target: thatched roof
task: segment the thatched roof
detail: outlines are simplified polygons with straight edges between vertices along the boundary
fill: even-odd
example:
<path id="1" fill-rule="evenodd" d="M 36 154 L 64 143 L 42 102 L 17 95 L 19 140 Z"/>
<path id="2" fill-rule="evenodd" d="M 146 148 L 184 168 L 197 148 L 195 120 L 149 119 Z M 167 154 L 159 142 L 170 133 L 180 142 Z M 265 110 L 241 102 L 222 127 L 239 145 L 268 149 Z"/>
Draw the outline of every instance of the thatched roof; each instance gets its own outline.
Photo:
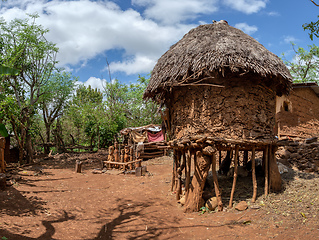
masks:
<path id="1" fill-rule="evenodd" d="M 223 20 L 213 24 L 201 25 L 187 33 L 180 41 L 175 44 L 159 59 L 152 72 L 150 82 L 144 94 L 144 98 L 150 98 L 160 100 L 169 89 L 181 83 L 190 83 L 189 78 L 198 79 L 218 73 L 221 77 L 226 78 L 231 74 L 241 76 L 248 74 L 258 75 L 262 78 L 274 81 L 276 86 L 277 94 L 288 93 L 291 87 L 291 82 L 292 78 L 287 68 L 280 58 L 266 49 L 266 48 L 254 39 L 240 30 L 230 26 Z"/>

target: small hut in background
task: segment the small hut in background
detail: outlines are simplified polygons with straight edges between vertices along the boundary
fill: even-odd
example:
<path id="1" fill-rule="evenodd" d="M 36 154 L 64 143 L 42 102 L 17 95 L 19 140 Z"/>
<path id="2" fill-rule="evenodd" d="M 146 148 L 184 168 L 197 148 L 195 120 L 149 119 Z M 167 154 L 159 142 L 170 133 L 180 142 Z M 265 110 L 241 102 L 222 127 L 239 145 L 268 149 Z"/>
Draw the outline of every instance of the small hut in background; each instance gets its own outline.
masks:
<path id="1" fill-rule="evenodd" d="M 171 139 L 170 143 L 174 151 L 174 165 L 173 178 L 178 199 L 181 192 L 181 179 L 182 171 L 185 171 L 186 211 L 197 211 L 201 206 L 201 197 L 206 177 L 211 165 L 214 181 L 216 196 L 218 200 L 219 210 L 223 209 L 216 172 L 216 151 L 235 151 L 233 187 L 229 204 L 231 205 L 236 183 L 238 151 L 251 151 L 253 166 L 255 158 L 255 151 L 262 151 L 265 170 L 265 191 L 267 195 L 269 182 L 272 189 L 281 190 L 281 179 L 274 155 L 276 148 L 276 144 L 274 132 L 275 125 L 276 97 L 288 94 L 291 87 L 291 75 L 283 62 L 254 39 L 236 28 L 229 26 L 227 22 L 223 20 L 212 24 L 202 25 L 192 30 L 166 52 L 158 61 L 152 72 L 150 82 L 144 94 L 144 99 L 153 99 L 166 108 L 167 113 L 165 117 L 169 122 L 167 131 Z M 256 177 L 253 168 L 253 200 L 256 199 Z M 193 180 L 190 184 L 191 159 L 195 165 Z"/>
<path id="2" fill-rule="evenodd" d="M 137 127 L 132 127 L 126 128 L 121 130 L 120 133 L 124 138 L 123 144 L 126 145 L 133 146 L 133 149 L 140 151 L 139 156 L 142 160 L 158 157 L 164 156 L 166 153 L 166 135 L 161 126 L 159 125 L 150 124 L 145 126 Z"/>

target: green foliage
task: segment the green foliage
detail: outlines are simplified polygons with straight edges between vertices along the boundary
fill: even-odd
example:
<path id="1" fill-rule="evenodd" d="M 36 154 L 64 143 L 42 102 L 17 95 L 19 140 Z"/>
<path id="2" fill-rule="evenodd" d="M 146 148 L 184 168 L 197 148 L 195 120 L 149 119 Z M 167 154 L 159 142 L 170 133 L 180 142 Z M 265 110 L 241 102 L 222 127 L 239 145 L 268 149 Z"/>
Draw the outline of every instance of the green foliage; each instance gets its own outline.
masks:
<path id="1" fill-rule="evenodd" d="M 303 29 L 306 30 L 310 31 L 309 36 L 312 41 L 314 36 L 318 38 L 319 36 L 319 20 L 316 20 L 318 21 L 307 23 L 308 24 L 303 24 Z M 317 17 L 319 18 L 319 14 Z"/>
<path id="2" fill-rule="evenodd" d="M 4 137 L 8 137 L 9 136 L 6 128 L 4 124 L 0 123 L 0 136 Z"/>
<path id="3" fill-rule="evenodd" d="M 298 47 L 297 51 L 294 47 L 295 45 L 293 44 L 293 48 L 295 53 L 295 57 L 294 57 L 293 61 L 289 61 L 284 58 L 284 62 L 288 67 L 292 76 L 293 76 L 294 82 L 319 82 L 318 76 L 319 64 L 319 47 L 313 44 L 314 45 L 307 46 L 309 47 L 309 51 L 305 50 L 304 48 L 300 47 Z M 283 53 L 283 57 L 285 57 Z"/>
<path id="4" fill-rule="evenodd" d="M 2 65 L 0 65 L 0 78 L 7 75 L 11 76 L 16 75 L 20 74 L 19 73 L 19 70 L 12 68 L 6 67 Z"/>
<path id="5" fill-rule="evenodd" d="M 19 74 L 13 74 L 4 76 L 1 82 L 3 91 L 1 114 L 8 119 L 14 132 L 17 141 L 19 145 L 21 156 L 24 148 L 29 156 L 32 156 L 32 148 L 30 136 L 32 127 L 32 118 L 36 112 L 37 105 L 40 98 L 45 92 L 43 87 L 45 86 L 52 73 L 55 69 L 56 60 L 55 60 L 58 49 L 54 44 L 46 40 L 44 36 L 49 30 L 44 28 L 40 25 L 36 25 L 35 21 L 38 15 L 29 15 L 29 19 L 15 19 L 8 23 L 0 19 L 0 65 L 19 70 Z M 32 161 L 29 157 L 28 161 Z"/>

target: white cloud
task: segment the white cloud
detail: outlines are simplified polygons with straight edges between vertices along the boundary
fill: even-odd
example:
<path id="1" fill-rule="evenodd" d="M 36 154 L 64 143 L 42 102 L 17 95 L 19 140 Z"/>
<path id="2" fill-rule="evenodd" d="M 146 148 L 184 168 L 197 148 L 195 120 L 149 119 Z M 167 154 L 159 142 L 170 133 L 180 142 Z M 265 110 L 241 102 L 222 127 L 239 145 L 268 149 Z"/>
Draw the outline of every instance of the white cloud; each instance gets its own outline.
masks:
<path id="1" fill-rule="evenodd" d="M 202 14 L 209 14 L 217 11 L 218 9 L 217 4 L 219 0 L 132 0 L 132 3 L 136 5 L 146 7 L 144 14 L 147 18 L 155 20 L 167 25 L 170 25 L 182 22 L 186 20 L 195 19 Z"/>
<path id="2" fill-rule="evenodd" d="M 292 36 L 284 36 L 284 42 L 290 44 L 290 43 L 298 41 L 299 40 Z"/>
<path id="3" fill-rule="evenodd" d="M 123 62 L 114 62 L 110 64 L 110 66 L 111 72 L 115 72 L 120 71 L 124 72 L 129 75 L 130 74 L 134 74 L 144 72 L 150 72 L 150 71 L 154 66 L 156 62 L 156 58 L 152 59 L 145 56 L 136 55 L 133 59 L 130 59 Z"/>
<path id="4" fill-rule="evenodd" d="M 268 0 L 224 0 L 223 3 L 227 6 L 231 7 L 231 8 L 244 13 L 249 14 L 256 13 L 260 11 L 262 9 L 266 7 L 266 2 L 267 4 Z"/>
<path id="5" fill-rule="evenodd" d="M 235 27 L 241 30 L 247 34 L 250 35 L 256 32 L 258 29 L 257 27 L 253 25 L 251 26 L 246 23 L 239 23 L 235 24 Z"/>
<path id="6" fill-rule="evenodd" d="M 102 79 L 94 77 L 90 77 L 87 81 L 83 83 L 82 82 L 79 84 L 84 84 L 86 87 L 91 86 L 91 88 L 95 89 L 96 88 L 100 90 L 102 92 L 104 88 L 105 85 L 106 87 L 107 81 L 104 79 Z"/>
<path id="7" fill-rule="evenodd" d="M 127 74 L 140 73 L 138 69 L 145 69 L 147 73 L 152 70 L 151 61 L 154 65 L 154 60 L 161 56 L 169 47 L 183 36 L 183 35 L 195 25 L 189 25 L 177 24 L 173 26 L 162 26 L 151 20 L 143 18 L 140 13 L 132 9 L 124 11 L 115 3 L 107 1 L 90 1 L 86 0 L 72 1 L 66 1 L 58 0 L 54 1 L 16 0 L 6 2 L 0 10 L 0 14 L 5 20 L 9 21 L 16 17 L 19 18 L 25 18 L 27 13 L 32 13 L 36 12 L 41 16 L 36 22 L 51 30 L 47 35 L 47 39 L 57 44 L 59 48 L 58 60 L 60 61 L 60 66 L 64 66 L 71 65 L 71 68 L 76 68 L 75 65 L 85 66 L 87 61 L 112 49 L 121 49 L 124 53 L 124 59 L 128 56 L 135 59 L 134 61 L 125 61 L 121 63 L 110 63 L 119 70 L 126 72 Z M 134 66 L 136 70 L 132 68 L 129 66 Z"/>
<path id="8" fill-rule="evenodd" d="M 267 15 L 272 16 L 280 16 L 280 13 L 273 11 L 269 12 L 268 11 Z"/>

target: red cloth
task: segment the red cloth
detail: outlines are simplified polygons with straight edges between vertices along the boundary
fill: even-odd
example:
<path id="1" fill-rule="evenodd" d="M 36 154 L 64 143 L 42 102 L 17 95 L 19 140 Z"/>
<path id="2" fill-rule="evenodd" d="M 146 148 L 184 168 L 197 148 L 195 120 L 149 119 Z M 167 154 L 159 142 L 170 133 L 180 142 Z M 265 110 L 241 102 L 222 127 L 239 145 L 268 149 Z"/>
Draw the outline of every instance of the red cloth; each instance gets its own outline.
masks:
<path id="1" fill-rule="evenodd" d="M 164 141 L 164 137 L 162 131 L 161 131 L 159 132 L 158 132 L 154 134 L 150 132 L 147 132 L 148 138 L 148 142 L 155 142 Z"/>

